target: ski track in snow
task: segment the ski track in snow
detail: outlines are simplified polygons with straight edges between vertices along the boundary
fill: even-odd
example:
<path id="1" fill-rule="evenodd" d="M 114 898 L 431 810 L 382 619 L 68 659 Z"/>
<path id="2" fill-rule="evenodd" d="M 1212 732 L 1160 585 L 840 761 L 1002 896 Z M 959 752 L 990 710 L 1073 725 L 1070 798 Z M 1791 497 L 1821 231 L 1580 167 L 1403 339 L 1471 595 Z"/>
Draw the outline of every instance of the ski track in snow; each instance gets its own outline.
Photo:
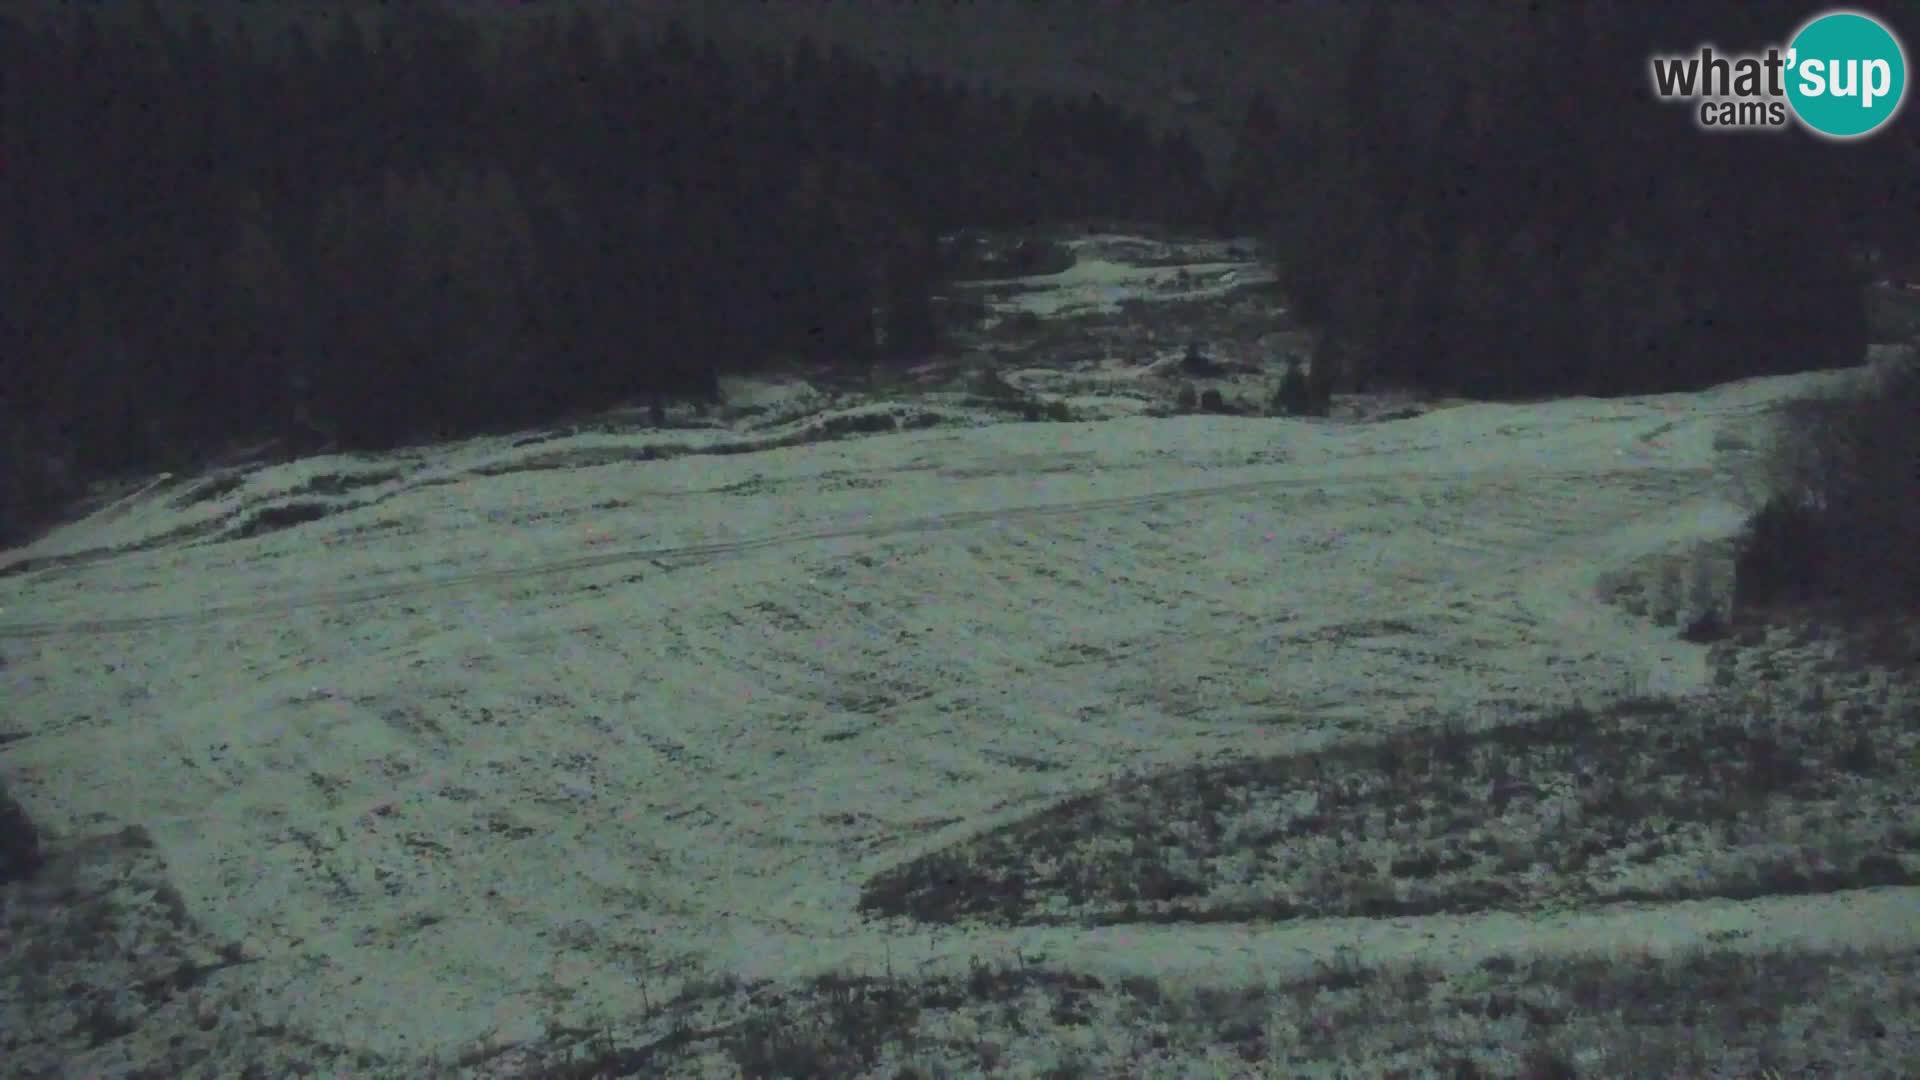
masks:
<path id="1" fill-rule="evenodd" d="M 730 458 L 501 475 L 413 489 L 377 507 L 246 541 L 158 549 L 0 580 L 0 640 L 9 643 L 10 781 L 49 824 L 64 830 L 147 824 L 197 918 L 265 958 L 238 973 L 315 1036 L 401 1055 L 452 1047 L 494 1028 L 538 1030 L 538 988 L 557 983 L 616 1013 L 702 969 L 768 976 L 1031 953 L 1079 970 L 1233 979 L 1300 968 L 1346 945 L 1373 959 L 1696 939 L 1710 931 L 1842 935 L 1826 912 L 1846 910 L 1856 941 L 1911 933 L 1911 891 L 1628 910 L 1527 916 L 957 932 L 863 923 L 854 906 L 865 877 L 1129 774 L 1387 732 L 1424 716 L 1498 717 L 1497 701 L 1596 700 L 1631 682 L 1680 695 L 1704 689 L 1706 651 L 1591 599 L 1598 573 L 1638 556 L 1732 533 L 1740 520 L 1712 434 L 1787 392 L 1787 380 L 1657 400 L 1467 407 L 1370 428 L 1204 419 L 924 432 Z M 121 506 L 112 527 L 165 531 L 167 516 Z M 407 530 L 354 537 L 348 526 L 398 514 Z M 781 492 L 740 499 L 718 490 L 757 478 Z M 479 525 L 488 510 L 521 514 L 526 524 Z M 658 541 L 581 553 L 602 537 Z M 577 513 L 608 498 L 631 498 L 627 509 Z M 1286 462 L 1243 463 L 1277 448 Z"/>

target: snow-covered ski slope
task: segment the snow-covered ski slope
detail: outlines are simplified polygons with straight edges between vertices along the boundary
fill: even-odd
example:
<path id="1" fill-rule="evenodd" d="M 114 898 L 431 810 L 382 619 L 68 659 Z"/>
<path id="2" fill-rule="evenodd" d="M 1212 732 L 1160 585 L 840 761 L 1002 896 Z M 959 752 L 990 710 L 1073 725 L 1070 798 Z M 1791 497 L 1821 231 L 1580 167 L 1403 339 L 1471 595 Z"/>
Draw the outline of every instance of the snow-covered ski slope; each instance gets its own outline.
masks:
<path id="1" fill-rule="evenodd" d="M 643 987 L 720 969 L 769 976 L 871 964 L 886 949 L 964 960 L 970 946 L 864 923 L 853 904 L 867 876 L 1129 774 L 1358 738 L 1449 715 L 1485 717 L 1642 690 L 1683 695 L 1705 690 L 1705 650 L 1594 599 L 1598 576 L 1643 556 L 1731 535 L 1743 518 L 1737 494 L 1769 409 L 1841 373 L 1750 381 L 1692 395 L 1453 407 L 1386 424 L 1180 415 L 1069 423 L 964 423 L 741 453 L 652 458 L 626 452 L 659 434 L 585 433 L 306 462 L 155 486 L 0 559 L 34 568 L 0 577 L 8 786 L 57 835 L 140 823 L 152 832 L 195 919 L 261 957 L 233 973 L 318 1037 L 395 1054 L 435 1051 L 535 1018 L 508 1005 L 557 979 L 606 1009 L 640 1008 Z M 1198 965 L 1262 959 L 1258 935 L 1226 925 L 1154 929 Z M 1105 931 L 1048 930 L 1042 937 L 1055 963 L 1125 966 Z M 313 519 L 241 538 L 241 524 L 296 503 Z"/>

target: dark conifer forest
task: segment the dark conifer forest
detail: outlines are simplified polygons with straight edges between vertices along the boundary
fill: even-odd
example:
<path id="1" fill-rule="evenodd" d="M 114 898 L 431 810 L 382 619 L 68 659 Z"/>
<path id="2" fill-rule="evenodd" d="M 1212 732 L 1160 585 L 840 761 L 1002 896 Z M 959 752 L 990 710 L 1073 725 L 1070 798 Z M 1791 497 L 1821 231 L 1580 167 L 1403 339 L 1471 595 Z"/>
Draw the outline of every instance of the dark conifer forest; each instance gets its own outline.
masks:
<path id="1" fill-rule="evenodd" d="M 14 523 L 70 496 L 87 475 L 188 463 L 250 438 L 299 442 L 314 430 L 357 450 L 500 429 L 626 402 L 715 396 L 719 376 L 798 362 L 857 375 L 937 351 L 938 237 L 954 229 L 1110 219 L 1218 228 L 1267 240 L 1293 313 L 1320 333 L 1314 369 L 1322 391 L 1397 383 L 1484 397 L 1678 390 L 1738 377 L 1860 362 L 1867 280 L 1920 265 L 1920 109 L 1873 138 L 1840 145 L 1794 133 L 1702 134 L 1682 109 L 1651 101 L 1645 57 L 1710 38 L 1732 49 L 1773 41 L 1800 14 L 1784 3 L 1355 5 L 1304 96 L 1252 99 L 1231 162 L 1211 172 L 1185 132 L 1102 99 L 1016 96 L 798 40 L 782 53 L 726 47 L 674 25 L 645 34 L 576 6 L 490 28 L 476 9 L 423 2 L 288 26 L 267 38 L 218 7 L 171 13 L 152 1 L 0 19 L 0 155 L 0 478 Z"/>
<path id="2" fill-rule="evenodd" d="M 1690 390 L 1741 377 L 1859 364 L 1865 346 L 1864 286 L 1872 277 L 1920 276 L 1920 111 L 1907 106 L 1888 129 L 1852 143 L 1828 142 L 1799 131 L 1700 132 L 1688 106 L 1653 99 L 1647 58 L 1712 42 L 1728 53 L 1764 50 L 1811 14 L 1802 6 L 1780 3 L 1599 4 L 1595 3 L 1417 5 L 1353 3 L 1354 30 L 1324 109 L 1286 123 L 1266 99 L 1252 102 L 1222 205 L 1227 224 L 1270 236 L 1291 298 L 1353 381 L 1383 378 L 1484 398 Z"/>
<path id="3" fill-rule="evenodd" d="M 0 418 L 15 454 L 53 455 L 81 474 L 173 461 L 242 437 L 299 434 L 289 409 L 356 449 L 493 429 L 638 398 L 713 396 L 718 374 L 799 359 L 856 372 L 921 356 L 935 346 L 927 302 L 938 275 L 934 238 L 960 225 L 1003 226 L 1078 217 L 1204 221 L 1212 205 L 1203 164 L 1191 145 L 1099 100 L 1021 100 L 907 71 L 893 72 L 802 40 L 786 55 L 731 55 L 675 26 L 649 38 L 606 31 L 589 11 L 534 22 L 530 33 L 490 42 L 469 17 L 429 3 L 397 7 L 377 24 L 343 16 L 318 40 L 298 24 L 277 40 L 253 40 L 244 21 L 173 20 L 150 2 L 136 18 L 102 18 L 82 6 L 53 21 L 0 27 L 8 100 L 0 197 Z"/>

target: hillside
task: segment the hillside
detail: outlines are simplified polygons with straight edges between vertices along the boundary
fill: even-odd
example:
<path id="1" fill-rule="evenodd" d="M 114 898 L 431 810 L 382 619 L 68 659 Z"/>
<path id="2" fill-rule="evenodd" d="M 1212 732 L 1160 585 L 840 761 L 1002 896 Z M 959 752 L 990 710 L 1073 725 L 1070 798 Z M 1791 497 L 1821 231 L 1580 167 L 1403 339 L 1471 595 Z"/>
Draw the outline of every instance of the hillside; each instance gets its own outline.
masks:
<path id="1" fill-rule="evenodd" d="M 1915 986 L 1920 739 L 1912 671 L 1758 624 L 1713 648 L 1678 636 L 1701 606 L 1724 605 L 1729 553 L 1771 411 L 1855 371 L 1745 381 L 1697 394 L 1506 405 L 1341 398 L 1325 420 L 1257 415 L 1287 341 L 1255 349 L 1235 337 L 1236 320 L 1285 325 L 1241 244 L 1091 234 L 1059 273 L 966 283 L 983 310 L 972 344 L 1008 374 L 983 385 L 965 359 L 862 388 L 796 375 L 733 383 L 720 411 L 676 410 L 663 428 L 621 412 L 515 436 L 151 479 L 8 557 L 0 576 L 1 776 L 45 827 L 54 861 L 41 883 L 8 887 L 0 1024 L 26 1074 L 280 1075 L 304 1066 L 371 1076 L 1248 1074 L 1318 1068 L 1464 1075 L 1709 1074 L 1710 1067 L 1911 1076 L 1920 1054 Z M 1181 357 L 1197 336 L 1218 369 L 1202 380 L 1242 415 L 1183 410 Z"/>

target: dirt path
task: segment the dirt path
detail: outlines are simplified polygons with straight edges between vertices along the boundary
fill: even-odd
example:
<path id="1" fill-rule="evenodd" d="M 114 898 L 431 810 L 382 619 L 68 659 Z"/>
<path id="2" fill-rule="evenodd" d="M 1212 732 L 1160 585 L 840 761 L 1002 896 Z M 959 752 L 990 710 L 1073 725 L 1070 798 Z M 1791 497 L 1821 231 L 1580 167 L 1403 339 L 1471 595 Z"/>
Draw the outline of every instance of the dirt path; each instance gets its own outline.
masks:
<path id="1" fill-rule="evenodd" d="M 1834 894 L 1632 905 L 1543 915 L 1492 913 L 1470 916 L 1308 920 L 1285 924 L 1126 925 L 1096 929 L 1032 928 L 945 933 L 863 927 L 832 936 L 734 932 L 732 942 L 716 947 L 715 965 L 748 977 L 799 976 L 835 971 L 875 974 L 886 971 L 964 975 L 971 960 L 1001 965 L 1021 956 L 1035 966 L 1091 973 L 1106 978 L 1145 976 L 1219 985 L 1310 976 L 1318 965 L 1348 958 L 1362 966 L 1415 961 L 1448 971 L 1465 970 L 1497 955 L 1552 955 L 1649 950 L 1661 956 L 1690 947 L 1711 946 L 1749 950 L 1920 947 L 1920 888 L 1882 888 Z"/>

